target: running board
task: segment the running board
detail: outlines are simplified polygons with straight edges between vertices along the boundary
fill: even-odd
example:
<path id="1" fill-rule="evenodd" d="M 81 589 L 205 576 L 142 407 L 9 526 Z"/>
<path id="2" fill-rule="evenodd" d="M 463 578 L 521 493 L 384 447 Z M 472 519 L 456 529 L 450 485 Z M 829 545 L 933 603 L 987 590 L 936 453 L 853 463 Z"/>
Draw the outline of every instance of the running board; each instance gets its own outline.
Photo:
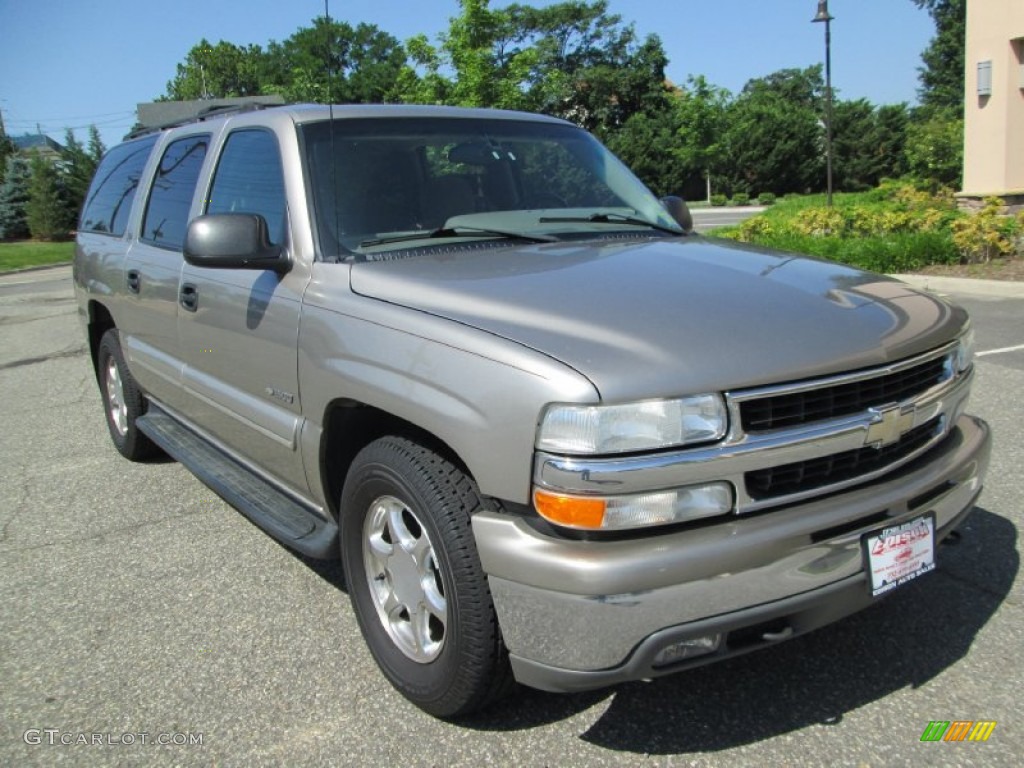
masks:
<path id="1" fill-rule="evenodd" d="M 178 422 L 151 402 L 147 413 L 136 420 L 138 429 L 228 503 L 247 516 L 250 520 L 283 544 L 309 557 L 319 559 L 335 559 L 338 555 L 338 529 L 336 523 L 324 519 L 256 475 Z"/>

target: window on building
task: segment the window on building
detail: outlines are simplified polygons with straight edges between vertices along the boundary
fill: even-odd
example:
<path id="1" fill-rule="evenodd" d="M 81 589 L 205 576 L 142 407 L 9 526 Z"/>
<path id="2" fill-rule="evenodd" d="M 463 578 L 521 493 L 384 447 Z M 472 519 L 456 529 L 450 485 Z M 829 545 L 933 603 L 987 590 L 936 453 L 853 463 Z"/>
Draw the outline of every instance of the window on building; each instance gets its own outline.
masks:
<path id="1" fill-rule="evenodd" d="M 977 65 L 977 95 L 982 97 L 991 95 L 992 91 L 992 63 L 990 59 L 985 61 L 979 61 Z"/>

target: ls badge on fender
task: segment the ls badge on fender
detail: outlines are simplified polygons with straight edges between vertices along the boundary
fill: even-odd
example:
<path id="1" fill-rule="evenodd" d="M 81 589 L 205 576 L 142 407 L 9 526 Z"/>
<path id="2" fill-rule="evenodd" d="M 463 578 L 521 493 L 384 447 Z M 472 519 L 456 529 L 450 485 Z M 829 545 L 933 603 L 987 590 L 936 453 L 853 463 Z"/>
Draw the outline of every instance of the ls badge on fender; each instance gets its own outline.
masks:
<path id="1" fill-rule="evenodd" d="M 272 387 L 265 387 L 265 394 L 268 396 L 288 404 L 293 404 L 295 398 L 294 394 Z"/>

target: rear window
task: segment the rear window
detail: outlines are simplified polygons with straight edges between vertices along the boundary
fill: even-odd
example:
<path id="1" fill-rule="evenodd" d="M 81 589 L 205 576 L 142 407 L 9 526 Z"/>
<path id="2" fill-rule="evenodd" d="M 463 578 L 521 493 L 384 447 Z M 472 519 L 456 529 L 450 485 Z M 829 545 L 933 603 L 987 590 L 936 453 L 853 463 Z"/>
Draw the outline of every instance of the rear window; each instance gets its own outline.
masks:
<path id="1" fill-rule="evenodd" d="M 143 170 L 156 141 L 156 135 L 116 146 L 104 156 L 97 169 L 89 189 L 79 225 L 79 230 L 119 236 L 123 235 Z"/>
<path id="2" fill-rule="evenodd" d="M 141 239 L 156 245 L 180 250 L 183 245 L 190 209 L 209 142 L 209 136 L 201 135 L 180 139 L 169 144 L 162 157 L 153 182 L 142 225 Z"/>

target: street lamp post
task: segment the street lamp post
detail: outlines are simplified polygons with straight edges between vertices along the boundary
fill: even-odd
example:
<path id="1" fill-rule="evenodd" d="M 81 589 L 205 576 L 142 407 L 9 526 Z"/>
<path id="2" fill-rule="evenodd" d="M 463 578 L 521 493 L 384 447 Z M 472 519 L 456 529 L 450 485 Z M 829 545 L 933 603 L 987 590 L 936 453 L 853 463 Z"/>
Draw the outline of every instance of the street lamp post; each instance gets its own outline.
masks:
<path id="1" fill-rule="evenodd" d="M 831 208 L 833 204 L 833 139 L 832 135 L 833 117 L 833 98 L 831 82 L 831 44 L 830 23 L 833 19 L 828 10 L 828 0 L 819 0 L 817 13 L 811 23 L 825 23 L 825 39 L 826 89 L 826 151 L 827 173 L 827 205 Z"/>

